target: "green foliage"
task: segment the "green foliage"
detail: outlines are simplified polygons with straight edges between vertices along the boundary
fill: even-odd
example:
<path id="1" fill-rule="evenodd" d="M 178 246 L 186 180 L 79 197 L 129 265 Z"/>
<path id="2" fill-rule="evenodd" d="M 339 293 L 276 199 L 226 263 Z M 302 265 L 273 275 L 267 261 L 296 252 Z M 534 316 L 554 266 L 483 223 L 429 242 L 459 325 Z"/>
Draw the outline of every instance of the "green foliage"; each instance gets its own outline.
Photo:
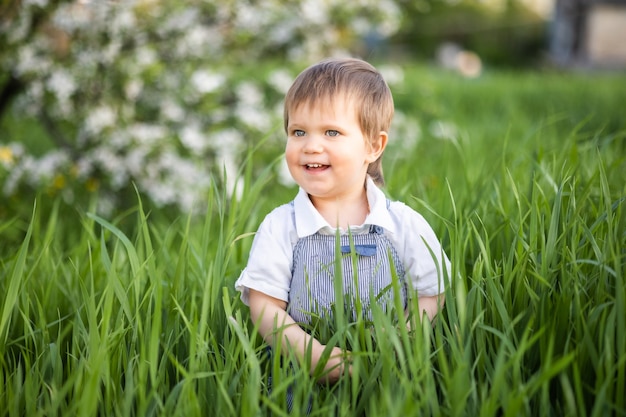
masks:
<path id="1" fill-rule="evenodd" d="M 310 400 L 312 416 L 340 415 L 385 416 L 597 416 L 626 414 L 626 286 L 623 279 L 626 262 L 626 131 L 618 103 L 624 95 L 623 78 L 490 73 L 474 81 L 413 66 L 395 92 L 398 108 L 419 118 L 423 134 L 413 147 L 392 136 L 401 153 L 390 147 L 386 162 L 387 192 L 424 213 L 441 238 L 453 264 L 452 283 L 446 290 L 446 307 L 433 324 L 413 321 L 413 331 L 396 327 L 392 317 L 375 310 L 372 325 L 340 323 L 330 341 L 353 349 L 353 375 L 334 386 L 316 385 L 306 366 L 281 366 L 279 356 L 269 357 L 232 285 L 243 267 L 257 226 L 269 209 L 292 198 L 295 190 L 275 185 L 274 160 L 251 149 L 241 171 L 243 198 L 237 199 L 215 185 L 206 196 L 207 208 L 204 216 L 178 215 L 148 206 L 137 195 L 135 208 L 106 217 L 94 214 L 97 200 L 84 207 L 67 207 L 62 199 L 40 197 L 25 213 L 16 213 L 0 226 L 0 416 L 96 415 L 231 416 L 286 415 L 286 392 L 291 389 L 297 404 L 292 415 L 304 415 Z M 270 371 L 274 379 L 272 393 L 265 388 Z"/>
<path id="2" fill-rule="evenodd" d="M 548 30 L 548 21 L 531 10 L 521 1 L 517 0 L 497 2 L 482 2 L 470 0 L 443 1 L 437 0 L 422 0 L 418 1 L 402 0 L 398 2 L 403 12 L 404 20 L 399 31 L 392 38 L 392 43 L 413 57 L 430 58 L 436 55 L 438 47 L 444 42 L 452 42 L 460 45 L 464 48 L 476 52 L 489 66 L 510 67 L 528 67 L 535 66 L 543 60 L 547 46 Z"/>
<path id="3" fill-rule="evenodd" d="M 375 29 L 387 36 L 398 28 L 399 13 L 393 2 L 341 1 L 322 2 L 265 0 L 261 2 L 207 0 L 155 2 L 151 0 L 105 1 L 37 1 L 0 2 L 0 74 L 0 104 L 0 192 L 9 199 L 49 188 L 71 204 L 84 204 L 80 197 L 87 190 L 99 192 L 100 213 L 110 213 L 112 209 L 125 209 L 136 187 L 146 199 L 161 207 L 175 207 L 190 212 L 215 181 L 232 190 L 235 185 L 225 182 L 222 172 L 234 179 L 240 156 L 261 137 L 276 136 L 281 118 L 279 104 L 294 76 L 285 62 L 313 62 L 327 56 L 343 53 L 366 32 Z M 276 73 L 265 70 L 259 62 L 271 59 L 282 62 Z M 253 75 L 239 78 L 246 71 L 232 71 L 241 67 L 252 67 Z M 36 125 L 26 132 L 18 128 L 27 124 Z M 45 137 L 45 141 L 33 140 L 33 135 Z"/>

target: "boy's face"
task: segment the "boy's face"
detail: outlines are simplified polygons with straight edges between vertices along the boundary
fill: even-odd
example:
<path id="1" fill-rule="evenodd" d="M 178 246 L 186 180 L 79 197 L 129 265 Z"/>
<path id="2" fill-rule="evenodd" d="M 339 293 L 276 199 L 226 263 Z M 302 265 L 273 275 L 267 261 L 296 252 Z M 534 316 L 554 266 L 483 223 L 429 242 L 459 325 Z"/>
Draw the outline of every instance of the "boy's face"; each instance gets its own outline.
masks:
<path id="1" fill-rule="evenodd" d="M 288 136 L 285 154 L 286 161 L 290 172 L 296 183 L 308 193 L 314 205 L 322 199 L 342 200 L 346 198 L 358 198 L 364 191 L 364 185 L 368 165 L 379 157 L 386 143 L 386 132 L 380 132 L 385 138 L 378 138 L 372 143 L 363 135 L 353 103 L 343 97 L 337 97 L 327 101 L 323 100 L 313 105 L 305 103 L 290 111 L 287 129 Z"/>

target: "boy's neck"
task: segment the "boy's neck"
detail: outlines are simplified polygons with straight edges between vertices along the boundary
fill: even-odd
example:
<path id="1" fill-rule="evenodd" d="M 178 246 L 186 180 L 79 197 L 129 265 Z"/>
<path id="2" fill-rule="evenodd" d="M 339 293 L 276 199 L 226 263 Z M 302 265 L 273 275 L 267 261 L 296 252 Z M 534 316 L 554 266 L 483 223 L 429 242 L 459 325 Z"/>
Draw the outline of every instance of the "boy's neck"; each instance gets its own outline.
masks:
<path id="1" fill-rule="evenodd" d="M 347 229 L 351 226 L 358 226 L 363 224 L 369 212 L 369 206 L 365 187 L 360 195 L 349 198 L 327 200 L 309 195 L 309 198 L 316 209 L 331 226 L 343 229 Z"/>

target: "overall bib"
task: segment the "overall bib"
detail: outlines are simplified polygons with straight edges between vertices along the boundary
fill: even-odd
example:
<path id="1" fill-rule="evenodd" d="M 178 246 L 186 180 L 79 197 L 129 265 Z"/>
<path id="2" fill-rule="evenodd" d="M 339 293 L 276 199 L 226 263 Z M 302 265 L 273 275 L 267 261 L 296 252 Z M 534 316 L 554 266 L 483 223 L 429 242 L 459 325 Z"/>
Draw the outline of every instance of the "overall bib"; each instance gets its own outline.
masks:
<path id="1" fill-rule="evenodd" d="M 306 330 L 314 320 L 333 322 L 337 304 L 336 295 L 342 297 L 345 315 L 351 323 L 357 320 L 357 312 L 361 311 L 363 320 L 372 321 L 372 304 L 378 304 L 384 312 L 388 310 L 394 305 L 394 290 L 392 286 L 392 267 L 397 277 L 401 304 L 405 308 L 407 304 L 407 292 L 405 280 L 405 270 L 396 250 L 379 226 L 371 226 L 369 232 L 340 236 L 341 256 L 340 260 L 342 276 L 335 277 L 336 236 L 317 233 L 300 239 L 295 244 L 293 255 L 292 278 L 288 302 L 288 314 Z M 356 254 L 356 270 L 351 253 L 351 242 Z M 342 280 L 338 284 L 335 280 Z M 359 302 L 360 308 L 356 309 Z"/>

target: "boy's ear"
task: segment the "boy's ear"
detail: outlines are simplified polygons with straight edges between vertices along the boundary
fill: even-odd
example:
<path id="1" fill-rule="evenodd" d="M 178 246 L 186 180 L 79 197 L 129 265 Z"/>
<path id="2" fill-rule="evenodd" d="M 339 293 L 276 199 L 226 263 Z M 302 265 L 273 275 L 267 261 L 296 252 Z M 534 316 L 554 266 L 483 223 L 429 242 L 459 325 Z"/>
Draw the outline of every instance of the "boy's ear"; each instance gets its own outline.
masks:
<path id="1" fill-rule="evenodd" d="M 378 136 L 374 138 L 370 143 L 370 156 L 372 159 L 370 162 L 377 160 L 382 154 L 387 144 L 388 138 L 388 133 L 385 131 L 380 131 Z"/>

